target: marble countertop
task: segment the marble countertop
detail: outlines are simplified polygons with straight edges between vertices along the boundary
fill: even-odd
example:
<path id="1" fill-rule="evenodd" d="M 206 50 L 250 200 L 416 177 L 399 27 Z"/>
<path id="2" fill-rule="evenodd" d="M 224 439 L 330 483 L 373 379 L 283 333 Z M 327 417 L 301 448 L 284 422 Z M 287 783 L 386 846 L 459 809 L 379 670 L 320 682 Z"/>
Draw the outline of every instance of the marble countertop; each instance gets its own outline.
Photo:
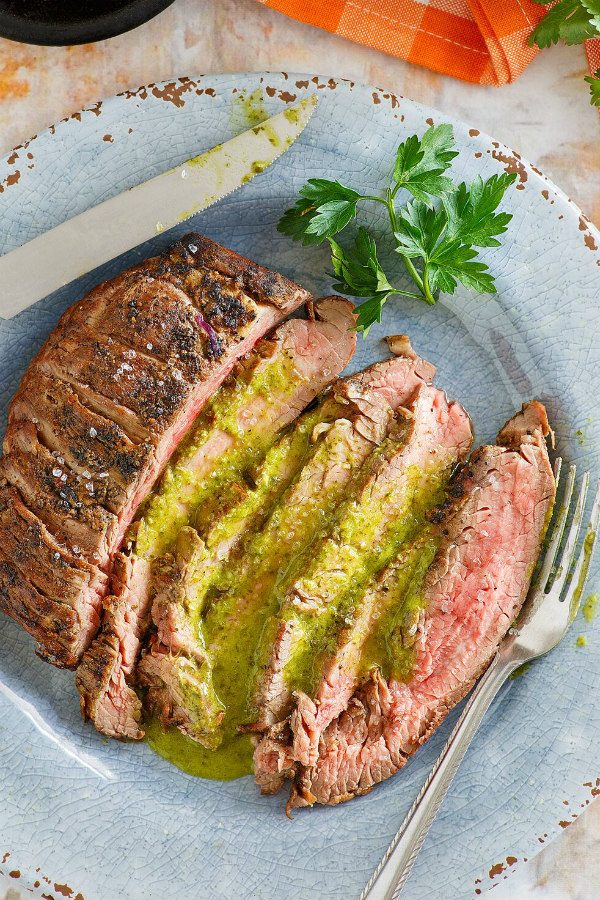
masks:
<path id="1" fill-rule="evenodd" d="M 178 0 L 172 7 L 140 29 L 105 43 L 66 48 L 39 48 L 0 40 L 0 154 L 7 151 L 42 128 L 89 103 L 122 90 L 179 75 L 218 72 L 280 70 L 329 74 L 375 84 L 445 111 L 495 136 L 535 163 L 568 194 L 595 223 L 600 225 L 600 142 L 598 113 L 590 106 L 587 88 L 582 79 L 587 72 L 583 48 L 557 47 L 540 55 L 517 83 L 499 89 L 462 83 L 410 65 L 293 21 L 251 0 Z M 482 894 L 494 883 L 493 900 L 597 900 L 600 896 L 600 798 L 552 844 L 512 875 L 510 868 L 490 875 L 490 883 L 481 885 Z M 14 881 L 0 877 L 0 900 L 21 900 Z"/>

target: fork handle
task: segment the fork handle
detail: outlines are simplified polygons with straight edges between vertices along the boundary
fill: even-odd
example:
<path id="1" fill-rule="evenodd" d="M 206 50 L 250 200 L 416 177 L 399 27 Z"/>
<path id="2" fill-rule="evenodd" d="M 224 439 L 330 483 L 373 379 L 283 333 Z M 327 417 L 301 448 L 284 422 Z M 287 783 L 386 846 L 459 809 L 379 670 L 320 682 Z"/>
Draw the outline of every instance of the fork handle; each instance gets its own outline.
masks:
<path id="1" fill-rule="evenodd" d="M 362 894 L 360 900 L 396 900 L 408 877 L 427 834 L 460 764 L 489 706 L 501 687 L 518 663 L 497 654 L 475 688 L 438 759 L 398 832 Z"/>

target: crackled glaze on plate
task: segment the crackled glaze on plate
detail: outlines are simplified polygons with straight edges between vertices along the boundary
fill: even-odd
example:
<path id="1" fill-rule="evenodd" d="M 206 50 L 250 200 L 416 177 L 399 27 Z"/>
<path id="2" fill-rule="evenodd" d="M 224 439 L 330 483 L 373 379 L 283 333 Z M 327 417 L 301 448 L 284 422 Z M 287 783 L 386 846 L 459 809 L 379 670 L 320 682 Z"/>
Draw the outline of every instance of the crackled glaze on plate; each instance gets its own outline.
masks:
<path id="1" fill-rule="evenodd" d="M 72 674 L 53 670 L 34 656 L 32 641 L 5 617 L 0 618 L 0 672 L 0 873 L 18 872 L 14 884 L 42 893 L 100 900 L 176 897 L 180 900 L 247 898 L 302 900 L 357 897 L 412 802 L 446 736 L 455 713 L 399 775 L 348 805 L 299 812 L 291 822 L 283 814 L 284 797 L 260 798 L 251 778 L 223 784 L 192 779 L 153 754 L 146 745 L 110 743 L 81 722 Z M 247 126 L 248 96 L 259 88 L 269 115 L 311 91 L 320 97 L 316 114 L 297 144 L 263 175 L 192 221 L 85 276 L 0 327 L 1 414 L 27 365 L 64 309 L 93 285 L 164 246 L 190 226 L 295 278 L 317 293 L 330 290 L 325 249 L 303 250 L 276 232 L 276 221 L 308 177 L 338 177 L 370 194 L 386 181 L 399 139 L 450 117 L 378 90 L 325 78 L 271 74 L 183 79 L 117 97 L 60 123 L 0 162 L 1 254 L 63 220 L 227 138 Z M 501 249 L 483 251 L 497 277 L 497 298 L 451 297 L 432 309 L 420 303 L 389 302 L 383 325 L 358 344 L 353 370 L 384 356 L 383 333 L 409 332 L 415 348 L 438 366 L 438 383 L 469 407 L 481 442 L 489 439 L 522 401 L 536 395 L 547 404 L 561 454 L 597 475 L 600 470 L 600 236 L 561 192 L 530 165 L 474 129 L 454 123 L 460 155 L 453 166 L 459 178 L 508 170 L 519 172 L 517 188 L 505 199 L 514 219 Z M 493 706 L 454 783 L 411 877 L 406 898 L 473 898 L 510 861 L 530 856 L 589 798 L 598 777 L 597 747 L 600 739 L 600 626 L 579 619 L 562 646 L 507 686 Z M 588 647 L 576 648 L 575 637 L 585 630 Z M 391 252 L 383 259 L 400 272 Z M 598 587 L 598 564 L 590 585 Z"/>

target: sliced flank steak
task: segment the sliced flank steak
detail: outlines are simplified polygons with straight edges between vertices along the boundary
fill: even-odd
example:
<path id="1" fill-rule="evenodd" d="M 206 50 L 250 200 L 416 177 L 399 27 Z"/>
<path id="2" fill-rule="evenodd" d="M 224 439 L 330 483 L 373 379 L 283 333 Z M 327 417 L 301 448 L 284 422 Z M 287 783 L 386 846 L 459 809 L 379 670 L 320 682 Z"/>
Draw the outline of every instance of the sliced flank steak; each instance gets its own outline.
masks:
<path id="1" fill-rule="evenodd" d="M 149 626 L 155 564 L 174 545 L 181 530 L 193 532 L 189 539 L 193 544 L 194 528 L 203 533 L 203 523 L 213 523 L 248 491 L 248 477 L 284 427 L 288 426 L 322 389 L 337 377 L 353 354 L 356 338 L 351 304 L 340 297 L 326 297 L 314 305 L 315 318 L 290 320 L 279 327 L 273 336 L 262 341 L 205 408 L 174 461 L 167 469 L 160 488 L 153 494 L 135 527 L 130 548 L 116 557 L 113 595 L 107 601 L 101 633 L 86 653 L 76 675 L 84 712 L 101 732 L 114 737 L 142 738 L 141 705 L 134 688 L 128 683 L 137 662 L 141 644 Z M 168 623 L 174 614 L 171 608 L 160 616 L 162 644 L 152 651 L 161 658 L 173 649 L 177 632 L 169 633 Z M 147 671 L 153 660 L 147 659 Z"/>
<path id="2" fill-rule="evenodd" d="M 224 506 L 201 537 L 195 528 L 181 527 L 174 549 L 159 560 L 154 571 L 152 617 L 156 630 L 137 668 L 137 681 L 147 689 L 145 707 L 166 726 L 176 726 L 185 733 L 210 745 L 220 742 L 220 735 L 213 735 L 214 725 L 222 721 L 223 705 L 216 696 L 208 670 L 209 665 L 205 644 L 198 635 L 198 624 L 207 606 L 211 589 L 218 585 L 229 567 L 236 564 L 250 536 L 263 527 L 271 509 L 305 463 L 317 427 L 323 422 L 321 407 L 306 413 L 292 430 L 285 433 L 269 450 L 253 479 L 253 487 L 239 490 L 237 502 Z"/>
<path id="3" fill-rule="evenodd" d="M 277 600 L 276 587 L 301 564 L 313 541 L 334 513 L 357 470 L 386 437 L 396 407 L 408 402 L 419 386 L 432 377 L 435 371 L 407 346 L 405 357 L 379 364 L 336 383 L 313 411 L 306 412 L 294 429 L 274 446 L 257 473 L 254 490 L 217 520 L 195 551 L 189 548 L 189 537 L 174 561 L 163 592 L 154 603 L 154 614 L 160 640 L 153 644 L 139 666 L 139 673 L 148 690 L 147 705 L 167 725 L 174 725 L 207 747 L 217 747 L 227 732 L 248 721 L 247 693 L 254 676 L 253 648 Z M 228 549 L 232 535 L 240 535 L 243 527 L 244 533 L 238 554 L 222 556 L 223 542 Z M 223 659 L 235 660 L 236 674 L 231 679 Z M 196 614 L 191 628 L 188 615 L 194 603 Z M 252 528 L 246 528 L 247 516 L 252 516 Z"/>
<path id="4" fill-rule="evenodd" d="M 58 656 L 64 643 L 89 641 L 99 624 L 99 616 L 91 617 L 87 601 L 83 603 L 82 598 L 90 596 L 94 598 L 93 608 L 99 609 L 108 584 L 107 575 L 67 549 L 28 508 L 15 488 L 6 486 L 0 490 L 0 527 L 3 555 L 0 565 L 0 608 L 10 598 L 19 619 L 30 629 L 39 628 L 44 630 L 47 646 L 51 654 Z"/>
<path id="5" fill-rule="evenodd" d="M 39 654 L 56 665 L 74 667 L 96 631 L 101 612 L 106 572 L 137 509 L 195 417 L 237 362 L 268 330 L 309 298 L 306 290 L 199 235 L 190 235 L 163 255 L 140 264 L 95 289 L 66 312 L 26 372 L 10 408 L 0 472 L 0 489 L 5 499 L 17 495 L 40 539 L 39 552 L 43 556 L 46 545 L 55 543 L 60 580 L 70 582 L 58 591 L 49 578 L 43 584 L 38 576 L 35 545 L 30 541 L 17 578 L 9 536 L 21 526 L 10 501 L 0 523 L 0 606 L 36 638 Z"/>
<path id="6" fill-rule="evenodd" d="M 476 452 L 455 481 L 454 499 L 448 502 L 441 520 L 432 527 L 438 528 L 438 552 L 419 589 L 421 612 L 406 644 L 399 640 L 399 672 L 385 673 L 374 667 L 342 711 L 324 730 L 318 740 L 318 759 L 311 765 L 296 765 L 289 808 L 317 803 L 334 804 L 370 791 L 373 785 L 395 774 L 440 724 L 450 709 L 466 695 L 479 675 L 485 670 L 524 601 L 556 493 L 545 441 L 549 428 L 544 406 L 535 401 L 528 404 L 499 433 L 497 446 L 484 446 Z M 408 652 L 410 656 L 409 673 L 406 669 Z M 374 621 L 374 629 L 386 626 Z M 296 721 L 295 730 L 306 726 Z"/>
<path id="7" fill-rule="evenodd" d="M 344 623 L 334 650 L 326 655 L 320 666 L 312 696 L 304 691 L 295 691 L 293 710 L 285 727 L 275 732 L 280 744 L 284 733 L 288 742 L 278 750 L 286 753 L 286 759 L 281 759 L 280 768 L 292 769 L 296 762 L 306 766 L 316 765 L 319 753 L 319 740 L 324 730 L 347 706 L 372 658 L 384 661 L 393 654 L 395 670 L 402 669 L 405 660 L 410 666 L 413 646 L 423 617 L 422 610 L 407 601 L 412 597 L 417 598 L 422 579 L 435 554 L 438 542 L 435 530 L 426 525 L 413 540 L 407 542 L 390 565 L 369 582 L 367 588 L 358 600 L 352 614 Z M 267 740 L 263 748 L 272 752 L 273 748 Z"/>
<path id="8" fill-rule="evenodd" d="M 333 529 L 315 548 L 306 569 L 289 590 L 279 609 L 275 639 L 261 681 L 256 705 L 259 713 L 255 728 L 266 732 L 255 753 L 255 773 L 259 783 L 271 790 L 290 767 L 285 722 L 300 697 L 320 692 L 319 682 L 326 677 L 331 666 L 332 645 L 340 653 L 353 623 L 360 620 L 362 602 L 370 577 L 376 575 L 413 539 L 441 498 L 443 490 L 457 464 L 465 458 L 471 448 L 472 434 L 468 416 L 459 404 L 448 401 L 443 392 L 429 385 L 420 387 L 407 412 L 407 423 L 398 438 L 393 433 L 366 465 L 360 481 L 343 505 Z M 344 689 L 339 701 L 343 709 L 354 687 L 355 673 L 348 672 L 352 685 L 335 685 Z M 337 700 L 332 698 L 333 709 L 328 713 L 325 696 L 325 709 L 312 731 L 327 724 L 327 714 L 333 717 Z"/>

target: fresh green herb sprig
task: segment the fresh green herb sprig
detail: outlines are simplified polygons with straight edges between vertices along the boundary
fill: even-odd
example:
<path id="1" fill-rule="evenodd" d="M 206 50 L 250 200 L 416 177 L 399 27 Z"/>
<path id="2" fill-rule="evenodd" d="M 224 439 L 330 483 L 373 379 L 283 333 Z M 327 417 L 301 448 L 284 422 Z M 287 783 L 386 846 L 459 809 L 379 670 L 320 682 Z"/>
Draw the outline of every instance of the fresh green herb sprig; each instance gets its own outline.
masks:
<path id="1" fill-rule="evenodd" d="M 390 185 L 382 196 L 363 195 L 337 181 L 311 178 L 302 189 L 295 205 L 284 213 L 278 225 L 279 231 L 308 246 L 329 242 L 336 290 L 365 300 L 358 307 L 357 329 L 365 331 L 381 320 L 383 305 L 391 296 L 403 296 L 435 304 L 437 290 L 453 294 L 459 282 L 478 293 L 495 293 L 494 278 L 485 263 L 478 258 L 477 248 L 500 246 L 497 236 L 504 233 L 512 216 L 497 210 L 506 190 L 515 181 L 515 174 L 494 175 L 485 182 L 479 175 L 468 187 L 464 182 L 456 185 L 446 173 L 456 155 L 452 125 L 430 126 L 421 139 L 413 134 L 398 146 Z M 408 291 L 394 286 L 381 266 L 374 237 L 361 225 L 352 245 L 345 250 L 335 238 L 357 215 L 359 202 L 377 202 L 385 207 L 396 249 L 417 290 Z M 397 201 L 400 190 L 407 190 L 413 198 L 399 208 Z"/>
<path id="2" fill-rule="evenodd" d="M 552 5 L 552 0 L 534 0 L 538 5 L 551 6 L 545 16 L 536 27 L 529 38 L 530 45 L 534 44 L 543 49 L 562 41 L 568 45 L 579 44 L 600 34 L 600 0 L 560 0 Z"/>
<path id="3" fill-rule="evenodd" d="M 529 40 L 530 46 L 536 45 L 542 50 L 561 41 L 570 46 L 582 43 L 589 39 L 600 36 L 600 0 L 560 0 L 552 4 L 552 0 L 533 0 L 540 5 L 551 7 L 530 35 Z M 591 85 L 591 103 L 600 107 L 600 69 L 594 75 L 584 78 Z"/>
<path id="4" fill-rule="evenodd" d="M 600 107 L 600 68 L 598 68 L 593 75 L 587 76 L 583 79 L 590 85 L 591 104 Z"/>

